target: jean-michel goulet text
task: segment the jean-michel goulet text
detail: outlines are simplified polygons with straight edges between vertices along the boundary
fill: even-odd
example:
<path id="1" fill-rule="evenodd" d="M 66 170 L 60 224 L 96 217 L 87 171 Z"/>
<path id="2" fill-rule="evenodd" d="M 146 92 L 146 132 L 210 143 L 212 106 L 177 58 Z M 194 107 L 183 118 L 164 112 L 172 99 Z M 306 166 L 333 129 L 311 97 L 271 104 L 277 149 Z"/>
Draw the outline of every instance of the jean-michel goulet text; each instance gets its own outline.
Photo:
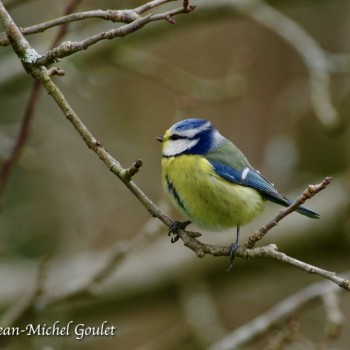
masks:
<path id="1" fill-rule="evenodd" d="M 4 327 L 0 327 L 0 337 L 5 336 L 19 336 L 23 335 L 28 336 L 68 336 L 73 335 L 78 340 L 82 340 L 87 337 L 104 337 L 115 336 L 116 334 L 117 327 L 113 325 L 109 325 L 107 320 L 99 325 L 90 326 L 83 323 L 77 323 L 73 321 L 70 321 L 64 324 L 59 321 L 57 321 L 52 324 L 28 324 L 24 326 L 20 327 L 14 326 Z"/>

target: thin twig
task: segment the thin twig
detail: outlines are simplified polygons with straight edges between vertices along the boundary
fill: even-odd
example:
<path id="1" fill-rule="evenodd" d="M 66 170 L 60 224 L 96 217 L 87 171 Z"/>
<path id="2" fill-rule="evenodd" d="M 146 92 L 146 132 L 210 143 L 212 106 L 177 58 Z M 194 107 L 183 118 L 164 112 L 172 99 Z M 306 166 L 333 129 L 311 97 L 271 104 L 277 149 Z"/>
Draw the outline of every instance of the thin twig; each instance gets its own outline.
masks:
<path id="1" fill-rule="evenodd" d="M 284 253 L 278 251 L 276 245 L 270 245 L 268 246 L 261 247 L 261 252 L 256 250 L 260 248 L 247 249 L 243 250 L 243 254 L 244 254 L 246 258 L 272 258 L 276 260 L 298 268 L 311 274 L 314 274 L 320 276 L 333 282 L 345 290 L 350 291 L 350 280 L 345 279 L 334 272 L 325 270 L 320 268 L 296 259 L 289 256 Z"/>
<path id="2" fill-rule="evenodd" d="M 33 62 L 28 62 L 22 58 L 29 52 L 33 50 L 1 2 L 0 3 L 0 18 L 3 20 L 5 29 L 11 40 L 14 50 L 22 62 L 26 70 L 28 70 L 36 80 L 40 81 L 43 86 L 52 97 L 62 111 L 64 115 L 72 124 L 90 149 L 94 151 L 110 170 L 118 176 L 147 209 L 153 217 L 157 217 L 168 226 L 171 224 L 172 220 L 163 213 L 137 186 L 132 181 L 124 180 L 124 169 L 117 160 L 110 155 L 102 145 L 92 134 L 78 117 L 62 93 L 53 82 L 48 74 L 47 70 L 43 67 L 36 67 Z M 179 14 L 181 10 L 173 10 Z M 182 7 L 181 11 L 185 11 Z"/>
<path id="3" fill-rule="evenodd" d="M 304 306 L 316 299 L 323 297 L 325 294 L 336 291 L 335 286 L 327 281 L 321 281 L 313 284 L 303 289 L 283 300 L 266 312 L 260 315 L 250 322 L 236 329 L 231 333 L 219 340 L 210 347 L 209 350 L 228 350 L 241 349 L 243 345 L 265 333 L 278 322 L 286 318 Z"/>
<path id="4" fill-rule="evenodd" d="M 340 306 L 340 295 L 339 290 L 331 290 L 321 296 L 322 298 L 325 310 L 326 316 L 326 325 L 325 330 L 328 337 L 333 339 L 338 337 L 345 324 L 346 320 L 345 316 Z"/>
<path id="5" fill-rule="evenodd" d="M 50 49 L 52 49 L 58 45 L 58 44 L 67 33 L 67 31 L 69 26 L 69 22 L 65 22 L 59 29 L 53 41 L 50 46 Z M 68 16 L 79 6 L 82 1 L 83 0 L 71 0 L 66 6 L 64 10 L 64 16 Z"/>
<path id="6" fill-rule="evenodd" d="M 6 160 L 4 161 L 0 170 L 0 211 L 3 205 L 3 197 L 5 189 L 11 174 L 12 169 L 17 162 L 28 139 L 31 125 L 35 109 L 40 96 L 41 84 L 37 81 L 35 81 L 33 86 L 31 92 L 21 124 L 19 132 L 14 145 L 10 154 Z"/>
<path id="7" fill-rule="evenodd" d="M 87 128 L 69 104 L 65 97 L 51 79 L 46 68 L 37 66 L 37 62 L 31 62 L 22 59 L 23 64 L 36 80 L 39 81 L 51 96 L 62 111 L 64 116 L 69 120 L 89 148 L 95 152 L 96 154 L 113 173 L 117 175 L 120 179 L 138 199 L 142 203 L 152 216 L 157 218 L 168 226 L 172 223 L 171 219 L 164 214 L 136 185 L 130 178 L 138 167 L 136 166 L 129 168 L 130 172 L 122 167 L 118 161 L 110 155 L 102 145 Z M 323 270 L 292 258 L 282 253 L 278 252 L 275 246 L 271 245 L 269 246 L 261 247 L 250 249 L 241 248 L 237 250 L 237 256 L 245 258 L 253 258 L 270 257 L 283 262 L 293 265 L 310 273 L 314 273 L 331 280 L 335 283 L 347 290 L 350 290 L 350 281 L 339 277 L 335 273 Z M 22 34 L 0 2 L 0 17 L 3 18 L 8 35 L 11 37 L 11 41 L 15 51 L 20 59 L 27 53 L 27 51 L 32 49 Z M 208 253 L 215 256 L 229 256 L 229 251 L 228 247 L 224 247 L 204 244 L 196 239 L 195 235 L 189 232 L 178 230 L 178 234 L 182 239 L 185 245 L 197 253 L 198 256 L 203 256 Z M 124 252 L 123 247 L 119 247 L 118 251 L 115 255 L 111 255 L 111 262 L 107 263 L 104 268 L 94 275 L 90 281 L 78 291 L 76 289 L 65 297 L 70 297 L 79 293 L 99 281 L 99 283 L 107 277 L 117 261 L 124 256 Z M 139 25 L 149 23 L 151 16 L 147 17 L 143 17 L 141 22 L 132 22 L 129 33 L 136 30 Z M 314 190 L 314 186 L 307 189 L 312 193 Z M 298 206 L 296 205 L 290 209 L 290 211 L 295 210 Z M 59 57 L 54 55 L 51 57 Z"/>
<path id="8" fill-rule="evenodd" d="M 143 162 L 140 158 L 133 163 L 131 167 L 122 170 L 120 175 L 127 181 L 131 181 L 131 180 L 135 174 L 136 175 L 142 166 L 143 164 Z"/>
<path id="9" fill-rule="evenodd" d="M 271 220 L 265 225 L 260 228 L 253 234 L 247 240 L 244 245 L 248 249 L 253 248 L 257 242 L 261 240 L 267 233 L 270 230 L 278 224 L 278 222 L 291 213 L 296 210 L 307 200 L 311 198 L 324 189 L 331 183 L 332 179 L 331 177 L 326 177 L 320 184 L 314 185 L 309 185 L 308 187 L 298 199 L 292 203 L 289 207 L 281 209 L 279 213 Z"/>
<path id="10" fill-rule="evenodd" d="M 86 19 L 94 18 L 98 18 L 114 22 L 129 23 L 135 20 L 140 17 L 135 11 L 129 10 L 90 10 L 92 11 L 87 11 L 68 14 L 58 18 L 31 26 L 29 27 L 21 28 L 22 33 L 25 35 L 29 35 L 43 32 L 56 26 L 60 26 L 68 24 L 76 21 L 80 21 Z M 6 46 L 10 44 L 9 38 L 6 33 L 0 33 L 0 46 Z"/>
<path id="11" fill-rule="evenodd" d="M 330 90 L 331 75 L 334 71 L 333 67 L 330 63 L 329 56 L 312 37 L 295 22 L 264 2 L 259 0 L 228 0 L 215 3 L 214 7 L 230 8 L 246 15 L 270 29 L 280 36 L 295 49 L 302 58 L 310 76 L 310 84 L 311 102 L 316 115 L 325 126 L 329 128 L 337 128 L 340 124 L 338 113 L 332 102 Z M 94 17 L 124 23 L 129 23 L 140 19 L 140 15 L 149 10 L 162 4 L 172 1 L 173 0 L 155 0 L 130 10 L 99 10 L 82 12 L 66 16 L 33 26 L 21 29 L 24 34 L 30 34 L 45 30 L 53 26 Z M 70 51 L 74 52 L 85 49 L 89 44 L 87 41 L 73 43 L 69 42 L 61 44 L 58 51 L 47 53 L 38 60 L 38 64 L 42 64 L 47 66 L 59 58 L 66 57 Z M 173 17 L 176 13 L 169 12 L 162 14 L 155 14 L 150 17 L 149 21 L 164 19 L 170 23 L 176 23 Z M 180 11 L 184 13 L 192 11 L 195 7 L 186 0 Z M 0 45 L 8 45 L 9 41 L 6 33 L 0 33 Z M 213 7 L 212 2 L 208 2 L 203 1 L 202 8 L 209 7 Z M 109 31 L 111 35 L 120 36 L 120 33 Z M 103 35 L 97 39 L 98 41 L 111 38 L 103 38 Z M 129 31 L 128 26 L 125 30 Z"/>
<path id="12" fill-rule="evenodd" d="M 69 41 L 65 42 L 53 49 L 48 51 L 45 55 L 40 57 L 35 60 L 35 65 L 40 66 L 47 66 L 57 61 L 57 60 L 71 55 L 82 50 L 85 50 L 89 47 L 103 40 L 111 40 L 120 37 L 124 37 L 140 29 L 147 24 L 156 21 L 166 20 L 170 16 L 172 17 L 181 14 L 185 14 L 192 11 L 196 8 L 194 7 L 189 8 L 182 7 L 158 14 L 149 14 L 142 17 L 138 16 L 135 20 L 120 27 L 108 30 L 108 31 L 99 33 L 81 41 L 74 41 L 76 42 Z"/>
<path id="13" fill-rule="evenodd" d="M 314 185 L 309 185 L 308 187 L 299 198 L 288 207 L 281 209 L 277 215 L 265 225 L 261 227 L 253 234 L 247 240 L 244 245 L 245 250 L 252 250 L 256 243 L 264 237 L 269 230 L 276 226 L 278 222 L 288 215 L 297 210 L 299 206 L 303 204 L 306 200 L 311 198 L 329 185 L 331 181 L 331 177 L 326 177 L 320 184 Z M 183 241 L 185 245 L 194 251 L 200 258 L 208 254 L 216 256 L 225 256 L 229 255 L 229 247 L 220 247 L 213 245 L 205 244 L 196 239 L 186 231 L 178 230 L 177 233 Z M 243 253 L 243 252 L 240 248 L 237 252 L 237 256 L 240 256 L 239 252 Z M 244 258 L 244 254 L 240 255 Z"/>
<path id="14" fill-rule="evenodd" d="M 29 137 L 30 129 L 35 112 L 39 99 L 41 91 L 41 84 L 37 81 L 35 81 L 32 88 L 30 95 L 22 120 L 20 129 L 14 145 L 10 154 L 6 160 L 4 161 L 0 170 L 0 211 L 2 209 L 4 192 L 12 171 L 22 153 L 24 147 Z M 67 23 L 61 27 L 54 39 L 50 47 L 53 48 L 59 43 L 66 33 L 69 24 Z M 64 13 L 67 14 L 73 11 L 80 4 L 81 0 L 71 0 L 66 7 Z M 57 69 L 53 69 L 47 74 L 52 75 L 63 75 L 62 70 Z"/>
<path id="15" fill-rule="evenodd" d="M 136 13 L 140 15 L 153 8 L 158 7 L 164 4 L 173 1 L 177 1 L 175 0 L 152 0 L 134 9 Z"/>
<path id="16" fill-rule="evenodd" d="M 149 242 L 159 235 L 162 229 L 162 223 L 158 220 L 150 218 L 139 232 L 130 239 L 117 242 L 107 253 L 103 264 L 88 278 L 82 283 L 75 283 L 65 287 L 51 295 L 47 294 L 42 296 L 39 302 L 41 307 L 52 306 L 60 303 L 88 297 L 95 296 L 99 292 L 99 288 L 105 280 L 109 278 L 112 272 L 123 262 L 125 258 L 132 250 L 137 249 Z"/>
<path id="17" fill-rule="evenodd" d="M 202 7 L 217 9 L 219 5 L 226 9 L 231 9 L 247 16 L 262 25 L 271 30 L 294 48 L 302 59 L 310 77 L 309 82 L 311 98 L 311 104 L 316 115 L 323 125 L 330 129 L 335 129 L 339 127 L 340 123 L 340 119 L 337 110 L 332 102 L 331 91 L 331 76 L 332 71 L 327 54 L 312 36 L 311 36 L 299 25 L 291 19 L 265 2 L 260 0 L 223 0 L 218 3 L 207 0 L 202 5 Z"/>
<path id="18" fill-rule="evenodd" d="M 74 111 L 62 93 L 53 82 L 44 67 L 38 68 L 33 65 L 29 65 L 32 74 L 35 79 L 38 79 L 55 101 L 65 116 L 72 124 L 90 149 L 92 149 L 111 171 L 117 175 L 121 180 L 146 208 L 152 216 L 156 217 L 169 227 L 173 221 L 167 216 L 136 186 L 134 182 L 125 177 L 125 170 L 116 159 L 113 158 L 87 128 Z M 251 249 L 247 249 L 241 248 L 237 250 L 236 255 L 244 258 L 251 257 L 271 257 L 298 267 L 306 271 L 315 273 L 321 276 L 329 279 L 345 289 L 350 290 L 350 281 L 343 279 L 328 271 L 320 269 L 299 261 L 277 251 L 275 247 L 269 246 Z M 177 233 L 182 239 L 186 246 L 196 252 L 197 256 L 202 257 L 207 254 L 218 256 L 229 256 L 229 248 L 220 246 L 205 244 L 201 242 L 192 234 L 179 229 Z M 327 177 L 321 185 L 311 186 L 308 188 L 305 200 L 312 195 L 312 193 L 318 191 L 331 180 Z M 14 33 L 13 42 L 25 40 L 20 31 L 15 29 L 7 32 Z M 286 209 L 286 214 L 297 209 L 298 203 Z M 9 21 L 10 25 L 15 25 L 14 22 Z M 20 58 L 22 53 L 18 52 Z M 16 38 L 17 34 L 21 38 Z"/>

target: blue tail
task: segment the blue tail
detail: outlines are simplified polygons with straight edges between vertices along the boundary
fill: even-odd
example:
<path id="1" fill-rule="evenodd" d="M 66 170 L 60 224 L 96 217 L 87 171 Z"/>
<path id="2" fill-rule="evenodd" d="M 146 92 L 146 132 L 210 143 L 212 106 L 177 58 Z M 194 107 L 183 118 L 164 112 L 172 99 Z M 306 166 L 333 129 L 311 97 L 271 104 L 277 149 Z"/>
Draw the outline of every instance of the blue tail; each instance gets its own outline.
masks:
<path id="1" fill-rule="evenodd" d="M 304 207 L 300 206 L 296 211 L 299 213 L 308 217 L 317 219 L 321 216 L 319 214 L 308 209 Z M 290 200 L 285 198 L 288 204 L 289 205 L 293 203 L 294 202 Z"/>

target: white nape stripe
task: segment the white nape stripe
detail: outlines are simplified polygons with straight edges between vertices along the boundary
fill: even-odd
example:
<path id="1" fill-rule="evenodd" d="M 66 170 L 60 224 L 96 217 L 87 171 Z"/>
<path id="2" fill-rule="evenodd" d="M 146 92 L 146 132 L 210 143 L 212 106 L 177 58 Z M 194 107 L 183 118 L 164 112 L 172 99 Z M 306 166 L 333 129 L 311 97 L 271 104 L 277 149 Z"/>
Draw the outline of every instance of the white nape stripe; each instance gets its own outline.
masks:
<path id="1" fill-rule="evenodd" d="M 188 138 L 192 138 L 198 134 L 199 133 L 209 128 L 211 124 L 209 123 L 211 122 L 208 122 L 202 125 L 202 126 L 190 129 L 184 130 L 176 130 L 176 127 L 170 129 L 170 135 L 173 134 Z"/>
<path id="2" fill-rule="evenodd" d="M 163 156 L 169 157 L 173 156 L 178 155 L 189 149 L 193 147 L 198 143 L 199 139 L 190 140 L 188 139 L 180 139 L 178 140 L 168 140 L 163 150 Z"/>
<path id="3" fill-rule="evenodd" d="M 242 180 L 245 180 L 250 170 L 247 166 L 242 172 Z"/>
<path id="4" fill-rule="evenodd" d="M 218 146 L 225 138 L 215 129 L 213 132 L 212 137 L 212 143 L 211 148 L 214 148 Z"/>

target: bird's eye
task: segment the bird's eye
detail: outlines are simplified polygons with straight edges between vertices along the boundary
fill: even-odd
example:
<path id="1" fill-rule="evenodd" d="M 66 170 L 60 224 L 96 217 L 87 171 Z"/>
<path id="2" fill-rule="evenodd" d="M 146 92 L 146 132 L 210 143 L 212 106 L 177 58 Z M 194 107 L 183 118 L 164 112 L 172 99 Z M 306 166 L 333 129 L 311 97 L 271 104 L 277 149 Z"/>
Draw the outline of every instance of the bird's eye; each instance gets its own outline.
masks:
<path id="1" fill-rule="evenodd" d="M 169 139 L 172 140 L 177 140 L 181 138 L 182 137 L 176 134 L 174 134 L 170 136 Z"/>

